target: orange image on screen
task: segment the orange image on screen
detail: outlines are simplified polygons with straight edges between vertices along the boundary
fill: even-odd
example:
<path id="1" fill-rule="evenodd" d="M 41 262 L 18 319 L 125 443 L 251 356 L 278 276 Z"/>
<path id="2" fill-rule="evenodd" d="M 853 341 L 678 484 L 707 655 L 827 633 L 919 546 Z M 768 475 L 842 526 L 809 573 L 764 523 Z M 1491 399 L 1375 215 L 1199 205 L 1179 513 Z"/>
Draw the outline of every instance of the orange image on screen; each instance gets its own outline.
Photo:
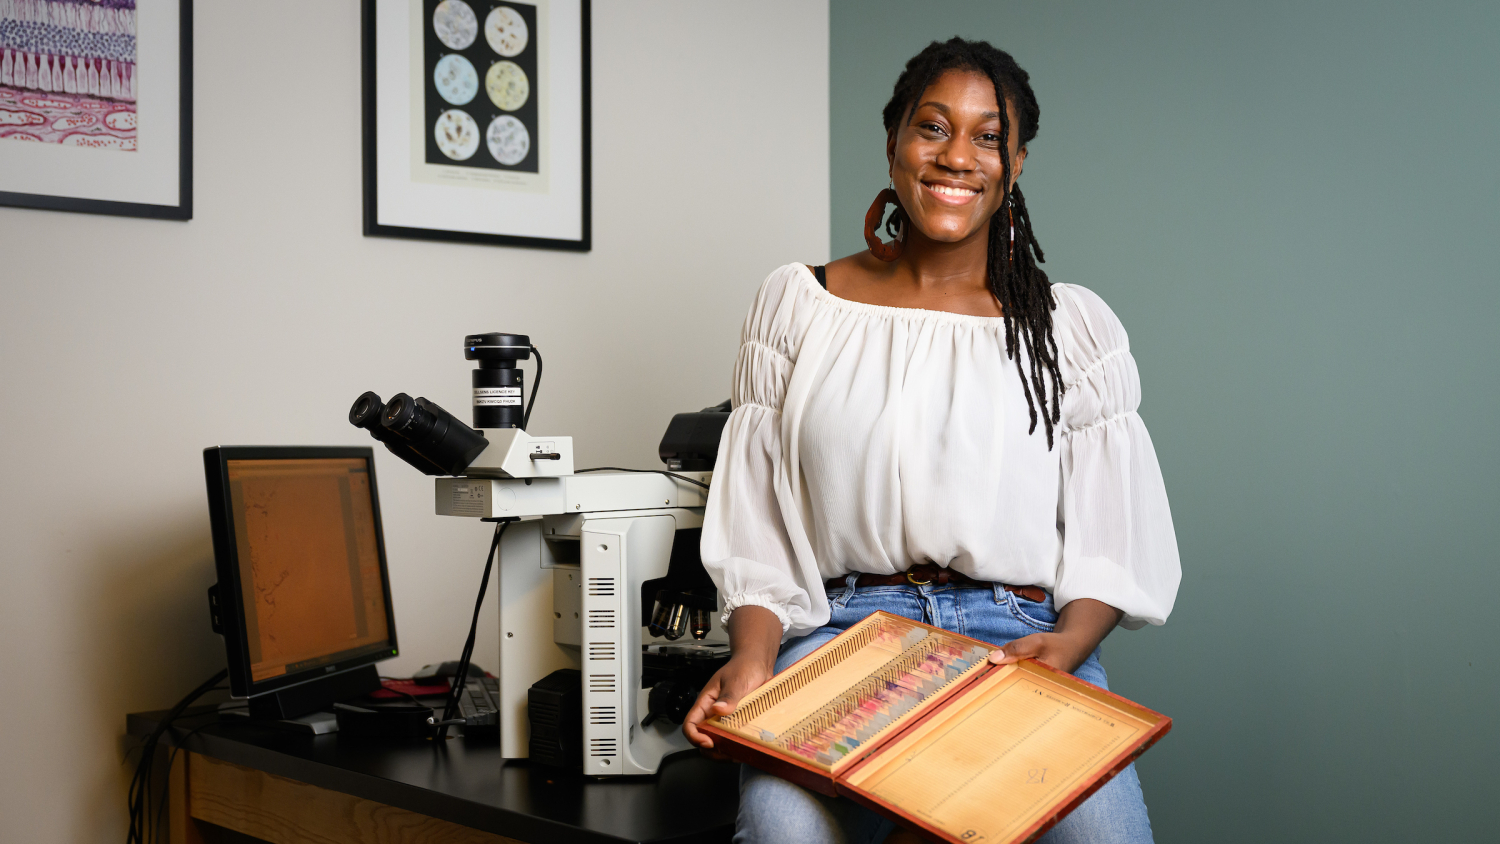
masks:
<path id="1" fill-rule="evenodd" d="M 228 470 L 253 681 L 258 681 L 386 647 L 389 637 L 369 477 L 364 459 L 229 460 Z"/>

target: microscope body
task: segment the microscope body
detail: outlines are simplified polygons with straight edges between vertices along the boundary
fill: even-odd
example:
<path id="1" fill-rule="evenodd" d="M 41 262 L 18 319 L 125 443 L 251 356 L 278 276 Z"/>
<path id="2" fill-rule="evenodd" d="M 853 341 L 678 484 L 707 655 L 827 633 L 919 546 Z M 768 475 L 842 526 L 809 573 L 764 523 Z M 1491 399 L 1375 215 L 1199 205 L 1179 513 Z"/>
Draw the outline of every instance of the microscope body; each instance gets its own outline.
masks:
<path id="1" fill-rule="evenodd" d="M 492 332 L 465 336 L 464 357 L 478 364 L 471 376 L 474 426 L 467 425 L 430 400 L 398 392 L 388 403 L 371 390 L 357 397 L 347 420 L 387 446 L 392 454 L 435 480 L 435 508 L 438 515 L 511 520 L 500 541 L 497 585 L 500 622 L 499 723 L 503 758 L 531 757 L 529 702 L 533 685 L 538 685 L 538 699 L 553 701 L 536 744 L 538 758 L 565 762 L 573 753 L 557 735 L 550 745 L 544 733 L 558 733 L 572 704 L 569 675 L 548 676 L 564 668 L 580 672 L 581 754 L 584 772 L 595 777 L 655 773 L 664 754 L 689 748 L 674 719 L 686 712 L 694 692 L 728 656 L 727 635 L 718 627 L 715 592 L 697 553 L 709 479 L 731 402 L 672 417 L 657 454 L 674 473 L 609 471 L 574 473 L 572 437 L 535 437 L 525 430 L 542 376 L 542 355 L 527 335 Z M 522 404 L 524 374 L 516 364 L 535 358 L 531 403 Z M 688 629 L 705 644 L 669 646 Z M 652 614 L 659 597 L 664 612 Z"/>
<path id="2" fill-rule="evenodd" d="M 643 645 L 671 643 L 648 633 L 654 582 L 667 577 L 675 554 L 695 561 L 707 490 L 659 473 L 604 472 L 572 475 L 572 443 L 568 437 L 530 437 L 517 429 L 482 430 L 492 443 L 463 476 L 436 478 L 437 514 L 485 518 L 518 517 L 502 537 L 498 559 L 500 740 L 503 758 L 528 758 L 528 697 L 532 685 L 558 669 L 573 668 L 582 673 L 582 771 L 590 776 L 655 774 L 663 755 L 690 748 L 678 725 L 662 717 L 644 726 L 649 689 L 643 687 Z M 728 642 L 715 619 L 705 641 Z M 679 474 L 707 484 L 712 472 L 683 471 Z M 503 477 L 512 468 L 531 474 Z M 531 460 L 538 453 L 560 457 Z"/>

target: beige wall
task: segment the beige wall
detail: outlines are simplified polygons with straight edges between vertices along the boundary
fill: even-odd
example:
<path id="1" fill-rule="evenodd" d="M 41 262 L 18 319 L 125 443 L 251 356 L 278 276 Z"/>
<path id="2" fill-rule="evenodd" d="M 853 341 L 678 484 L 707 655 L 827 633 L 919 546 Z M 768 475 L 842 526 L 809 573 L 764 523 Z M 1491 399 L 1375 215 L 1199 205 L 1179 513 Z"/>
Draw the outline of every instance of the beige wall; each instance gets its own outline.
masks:
<path id="1" fill-rule="evenodd" d="M 594 3 L 594 251 L 585 255 L 361 237 L 359 18 L 356 1 L 196 3 L 195 220 L 185 224 L 0 208 L 0 393 L 8 405 L 0 445 L 0 771 L 0 811 L 7 841 L 107 841 L 123 839 L 126 767 L 121 736 L 126 711 L 166 707 L 223 664 L 222 644 L 208 629 L 204 591 L 214 577 L 199 452 L 219 443 L 367 443 L 344 419 L 360 391 L 423 393 L 466 417 L 468 369 L 459 347 L 464 333 L 497 330 L 529 333 L 546 354 L 547 370 L 532 429 L 575 436 L 579 465 L 656 466 L 655 445 L 670 415 L 726 399 L 739 322 L 760 279 L 781 262 L 828 258 L 827 11 L 825 3 Z M 382 668 L 399 675 L 460 650 L 489 526 L 432 516 L 432 482 L 380 450 L 378 464 L 402 655 Z M 493 666 L 496 650 L 492 612 L 480 638 L 476 661 Z"/>

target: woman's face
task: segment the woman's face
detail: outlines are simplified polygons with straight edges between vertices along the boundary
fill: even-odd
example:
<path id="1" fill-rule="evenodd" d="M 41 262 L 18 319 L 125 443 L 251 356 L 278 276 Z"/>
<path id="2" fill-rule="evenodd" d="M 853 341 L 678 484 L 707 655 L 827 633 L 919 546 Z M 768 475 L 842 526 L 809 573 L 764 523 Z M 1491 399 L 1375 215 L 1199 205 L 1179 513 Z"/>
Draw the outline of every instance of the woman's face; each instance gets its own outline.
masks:
<path id="1" fill-rule="evenodd" d="M 956 243 L 983 231 L 990 218 L 1002 205 L 1009 186 L 1004 184 L 1000 119 L 994 86 L 987 76 L 971 71 L 946 71 L 923 93 L 910 121 L 888 136 L 887 150 L 892 184 L 913 226 L 930 240 Z M 1012 184 L 1024 161 L 1025 149 L 1018 149 L 1019 128 L 1014 109 L 1007 105 L 1011 133 L 1004 148 L 1012 157 Z"/>

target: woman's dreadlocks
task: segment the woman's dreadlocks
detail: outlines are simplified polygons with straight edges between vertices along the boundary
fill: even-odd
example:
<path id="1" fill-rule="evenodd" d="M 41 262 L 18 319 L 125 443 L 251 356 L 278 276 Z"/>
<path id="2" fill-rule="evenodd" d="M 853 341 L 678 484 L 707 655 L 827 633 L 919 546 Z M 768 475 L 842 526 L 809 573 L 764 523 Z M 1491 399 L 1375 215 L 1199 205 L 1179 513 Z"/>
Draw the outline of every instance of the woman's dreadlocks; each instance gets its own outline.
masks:
<path id="1" fill-rule="evenodd" d="M 1030 413 L 1030 433 L 1036 430 L 1039 404 L 1050 451 L 1055 424 L 1060 420 L 1061 379 L 1051 313 L 1055 305 L 1048 278 L 1038 266 L 1045 256 L 1036 239 L 1019 183 L 1010 192 L 1002 208 L 991 217 L 988 236 L 987 284 L 1002 307 L 1006 330 L 1006 355 L 1016 361 L 1018 349 L 1024 345 L 1030 373 L 1017 366 Z M 1040 111 L 1026 71 L 1019 67 L 1011 55 L 983 41 L 969 41 L 956 37 L 944 42 L 932 42 L 906 64 L 883 111 L 883 123 L 888 132 L 909 121 L 924 91 L 946 71 L 975 71 L 988 77 L 994 87 L 1001 121 L 1003 184 L 1011 184 L 1011 161 L 1008 149 L 1010 118 L 1005 102 L 1014 107 L 1019 123 L 1019 146 L 1024 147 L 1036 136 Z M 885 224 L 892 237 L 906 221 L 899 207 Z"/>

